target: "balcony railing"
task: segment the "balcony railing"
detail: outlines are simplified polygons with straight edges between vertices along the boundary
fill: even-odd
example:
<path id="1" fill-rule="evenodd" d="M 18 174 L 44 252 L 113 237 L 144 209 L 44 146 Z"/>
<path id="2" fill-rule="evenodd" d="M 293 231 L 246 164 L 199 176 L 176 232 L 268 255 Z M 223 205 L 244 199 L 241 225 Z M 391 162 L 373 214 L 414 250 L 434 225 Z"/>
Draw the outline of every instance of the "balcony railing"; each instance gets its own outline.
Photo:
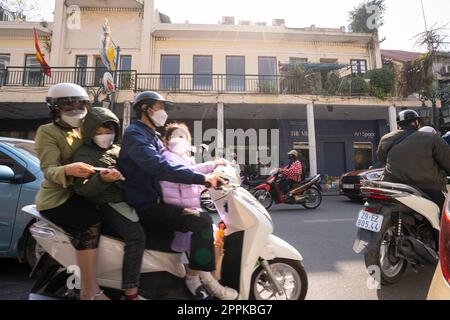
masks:
<path id="1" fill-rule="evenodd" d="M 64 82 L 74 83 L 84 87 L 101 87 L 103 84 L 103 75 L 107 70 L 103 68 L 77 68 L 66 67 L 52 68 L 52 73 L 51 77 L 48 77 L 43 74 L 41 68 L 37 67 L 8 67 L 9 68 L 0 71 L 0 85 L 7 86 L 43 87 L 47 87 Z M 134 90 L 136 75 L 136 70 L 117 70 L 117 83 L 120 90 Z"/>
<path id="2" fill-rule="evenodd" d="M 117 82 L 119 90 L 133 90 L 137 92 L 150 90 L 155 91 L 163 91 L 179 93 L 200 92 L 223 93 L 243 93 L 266 94 L 324 95 L 333 96 L 370 96 L 369 89 L 360 89 L 352 87 L 347 78 L 337 86 L 328 87 L 320 82 L 312 85 L 304 80 L 294 76 L 270 75 L 237 75 L 215 74 L 210 75 L 200 74 L 148 74 L 138 73 L 134 70 L 117 70 Z M 48 87 L 63 82 L 69 82 L 78 84 L 84 87 L 102 87 L 102 80 L 105 68 L 74 68 L 68 67 L 52 68 L 52 77 L 44 76 L 39 67 L 9 67 L 0 71 L 0 86 Z"/>

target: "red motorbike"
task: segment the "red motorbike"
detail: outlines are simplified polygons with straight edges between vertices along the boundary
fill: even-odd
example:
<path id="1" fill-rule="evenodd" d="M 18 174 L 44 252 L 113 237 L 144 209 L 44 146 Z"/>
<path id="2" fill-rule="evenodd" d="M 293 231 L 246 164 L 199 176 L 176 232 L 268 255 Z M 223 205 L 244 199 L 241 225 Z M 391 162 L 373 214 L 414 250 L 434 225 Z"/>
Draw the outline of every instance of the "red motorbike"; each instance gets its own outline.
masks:
<path id="1" fill-rule="evenodd" d="M 309 178 L 296 184 L 285 194 L 282 191 L 279 184 L 282 179 L 282 172 L 278 169 L 274 169 L 269 177 L 266 181 L 255 188 L 252 195 L 268 210 L 273 204 L 281 204 L 302 205 L 308 209 L 316 209 L 321 205 L 322 197 L 321 187 L 319 183 L 321 179 L 319 175 Z"/>

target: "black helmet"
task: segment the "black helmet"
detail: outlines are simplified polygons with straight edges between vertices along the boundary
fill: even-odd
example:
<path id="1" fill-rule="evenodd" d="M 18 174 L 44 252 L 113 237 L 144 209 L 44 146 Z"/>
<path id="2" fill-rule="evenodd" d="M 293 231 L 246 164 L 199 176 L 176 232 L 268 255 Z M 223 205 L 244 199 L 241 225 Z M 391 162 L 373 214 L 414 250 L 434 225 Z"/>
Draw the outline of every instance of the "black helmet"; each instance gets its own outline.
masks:
<path id="1" fill-rule="evenodd" d="M 412 122 L 416 120 L 420 120 L 421 118 L 417 112 L 413 110 L 403 110 L 405 111 L 401 111 L 397 117 L 397 123 L 400 125 L 404 125 Z"/>
<path id="2" fill-rule="evenodd" d="M 165 103 L 166 109 L 172 107 L 173 103 L 165 99 L 163 96 L 156 92 L 150 91 L 146 91 L 137 95 L 133 104 L 133 108 L 138 116 L 139 117 L 142 112 L 141 107 L 142 104 L 146 102 L 147 106 L 151 108 L 157 101 L 160 101 Z"/>

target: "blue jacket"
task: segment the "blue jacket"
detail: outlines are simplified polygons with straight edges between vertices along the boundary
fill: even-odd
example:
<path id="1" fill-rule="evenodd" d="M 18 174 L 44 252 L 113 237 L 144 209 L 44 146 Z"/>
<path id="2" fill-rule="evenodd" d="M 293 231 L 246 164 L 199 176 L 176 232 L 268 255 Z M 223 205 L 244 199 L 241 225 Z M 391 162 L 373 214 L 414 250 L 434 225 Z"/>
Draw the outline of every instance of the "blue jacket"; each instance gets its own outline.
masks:
<path id="1" fill-rule="evenodd" d="M 125 200 L 139 212 L 157 206 L 161 198 L 160 182 L 165 181 L 184 184 L 194 184 L 203 185 L 205 182 L 205 176 L 197 173 L 183 166 L 173 166 L 163 159 L 160 152 L 164 147 L 157 132 L 138 121 L 132 124 L 126 131 L 123 138 L 118 164 L 118 168 L 126 179 L 123 184 Z"/>

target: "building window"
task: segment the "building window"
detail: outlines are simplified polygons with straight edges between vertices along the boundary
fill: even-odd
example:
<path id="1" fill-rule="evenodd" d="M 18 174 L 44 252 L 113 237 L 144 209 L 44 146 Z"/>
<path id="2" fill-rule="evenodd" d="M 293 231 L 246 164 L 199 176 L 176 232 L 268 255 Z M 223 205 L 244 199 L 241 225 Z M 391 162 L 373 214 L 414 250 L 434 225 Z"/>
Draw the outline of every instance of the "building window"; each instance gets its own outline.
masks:
<path id="1" fill-rule="evenodd" d="M 180 88 L 180 55 L 161 55 L 161 76 L 160 89 L 168 91 L 178 91 Z"/>
<path id="2" fill-rule="evenodd" d="M 132 85 L 131 86 L 132 78 L 132 74 L 130 71 L 132 68 L 132 56 L 130 55 L 122 55 L 120 58 L 120 62 L 119 81 L 119 85 L 120 89 L 124 90 L 128 90 L 131 89 Z"/>
<path id="3" fill-rule="evenodd" d="M 259 77 L 259 91 L 262 93 L 278 93 L 277 76 L 277 57 L 258 57 Z"/>
<path id="4" fill-rule="evenodd" d="M 295 67 L 300 66 L 308 62 L 308 59 L 306 58 L 302 58 L 292 57 L 289 59 L 289 63 L 290 67 Z"/>
<path id="5" fill-rule="evenodd" d="M 205 91 L 212 90 L 212 56 L 194 56 L 193 65 L 193 80 L 194 90 L 198 90 Z"/>
<path id="6" fill-rule="evenodd" d="M 226 91 L 236 91 L 241 92 L 246 90 L 245 79 L 245 56 L 226 56 Z"/>
<path id="7" fill-rule="evenodd" d="M 36 86 L 40 86 L 42 82 L 43 78 L 43 74 L 42 73 L 40 64 L 37 59 L 35 54 L 31 55 L 26 55 L 25 58 L 25 65 L 24 80 L 23 78 L 24 85 Z"/>
<path id="8" fill-rule="evenodd" d="M 356 142 L 358 143 L 354 143 L 354 152 L 355 170 L 364 170 L 369 168 L 372 164 L 372 143 L 362 143 Z"/>
<path id="9" fill-rule="evenodd" d="M 352 74 L 355 75 L 362 75 L 367 73 L 367 61 L 365 60 L 351 60 Z"/>
<path id="10" fill-rule="evenodd" d="M 6 79 L 6 69 L 9 65 L 10 61 L 10 55 L 8 54 L 0 54 L 0 86 L 3 85 Z"/>
<path id="11" fill-rule="evenodd" d="M 108 70 L 106 66 L 104 65 L 102 60 L 101 57 L 95 57 L 95 86 L 101 87 L 102 85 L 103 87 L 103 77 L 106 72 L 108 72 Z"/>
<path id="12" fill-rule="evenodd" d="M 77 55 L 75 64 L 76 70 L 76 81 L 75 79 L 76 84 L 81 85 L 79 86 L 84 86 L 86 85 L 87 69 L 86 70 L 87 66 L 88 57 L 85 55 Z"/>
<path id="13" fill-rule="evenodd" d="M 338 59 L 325 58 L 321 58 L 320 61 L 320 63 L 327 64 L 338 64 Z"/>

